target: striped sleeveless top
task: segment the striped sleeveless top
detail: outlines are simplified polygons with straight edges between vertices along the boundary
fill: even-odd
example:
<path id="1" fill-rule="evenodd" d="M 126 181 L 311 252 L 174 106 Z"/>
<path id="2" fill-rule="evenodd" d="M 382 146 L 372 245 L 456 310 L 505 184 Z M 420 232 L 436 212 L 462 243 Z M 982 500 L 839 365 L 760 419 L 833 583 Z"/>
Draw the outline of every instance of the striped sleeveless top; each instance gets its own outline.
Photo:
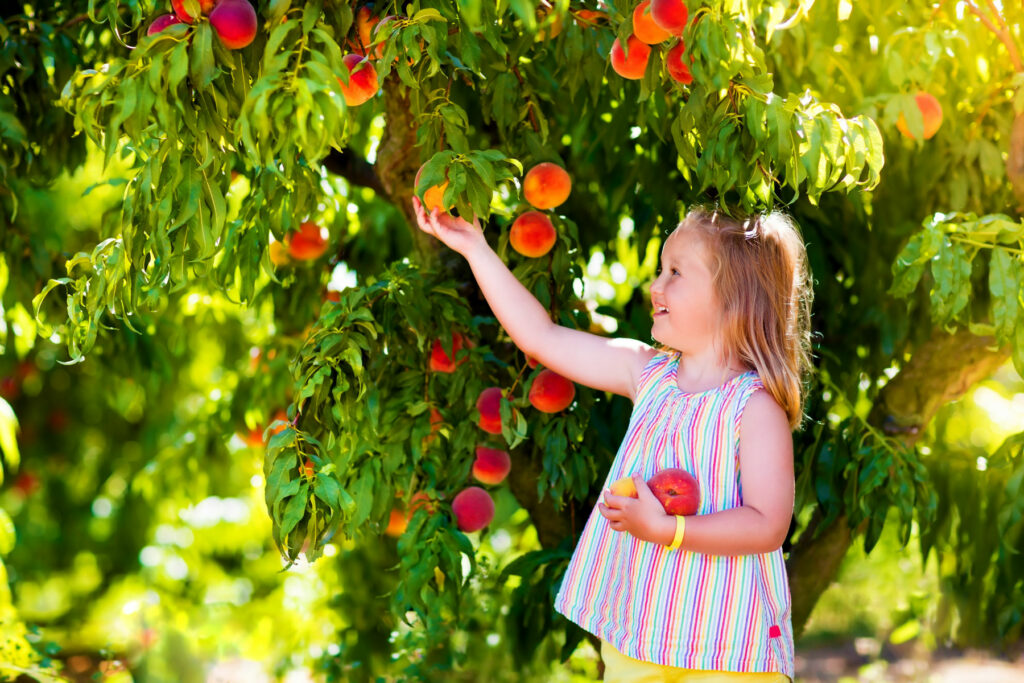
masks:
<path id="1" fill-rule="evenodd" d="M 681 549 L 670 551 L 666 546 L 637 539 L 628 533 L 614 530 L 594 506 L 561 583 L 554 605 L 558 612 L 629 657 L 673 667 L 740 672 L 779 672 L 794 678 L 794 651 L 788 578 L 781 548 L 761 555 L 715 556 Z M 677 385 L 678 352 L 658 352 L 644 368 L 639 379 L 630 424 L 603 486 L 639 470 L 646 481 L 661 468 L 680 467 L 695 475 L 701 489 L 700 516 L 742 506 L 738 448 L 741 413 L 749 397 L 763 385 L 755 372 L 749 371 L 712 390 L 695 393 L 683 392 Z"/>

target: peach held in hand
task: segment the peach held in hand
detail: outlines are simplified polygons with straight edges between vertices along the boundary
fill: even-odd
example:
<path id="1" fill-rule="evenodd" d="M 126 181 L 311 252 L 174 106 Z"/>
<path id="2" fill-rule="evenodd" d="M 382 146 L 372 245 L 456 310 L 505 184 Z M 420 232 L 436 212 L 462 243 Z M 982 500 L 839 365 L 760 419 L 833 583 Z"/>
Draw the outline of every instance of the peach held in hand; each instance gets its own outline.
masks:
<path id="1" fill-rule="evenodd" d="M 505 451 L 478 446 L 476 450 L 476 456 L 472 470 L 473 476 L 479 481 L 485 484 L 495 485 L 501 483 L 509 473 L 511 464 L 509 454 Z"/>
<path id="2" fill-rule="evenodd" d="M 452 207 L 443 205 L 443 197 L 449 183 L 446 179 L 442 184 L 433 186 L 426 190 L 423 195 L 423 203 L 426 209 L 427 213 L 431 213 L 434 208 L 438 208 L 440 212 L 446 212 Z M 414 192 L 418 186 L 424 165 L 417 172 L 414 182 Z"/>
<path id="3" fill-rule="evenodd" d="M 620 496 L 638 498 L 638 493 L 634 482 L 632 478 L 627 476 L 619 479 L 612 483 L 609 488 L 612 495 Z"/>
<path id="4" fill-rule="evenodd" d="M 494 503 L 490 495 L 483 488 L 472 486 L 463 490 L 453 498 L 452 508 L 458 528 L 465 532 L 477 531 L 488 525 L 493 519 L 495 510 Z"/>
<path id="5" fill-rule="evenodd" d="M 554 413 L 562 411 L 573 402 L 575 395 L 575 386 L 571 381 L 549 369 L 545 369 L 540 371 L 533 381 L 528 396 L 531 405 L 538 410 L 548 413 Z"/>
<path id="6" fill-rule="evenodd" d="M 698 482 L 689 472 L 680 468 L 667 468 L 656 473 L 647 482 L 650 489 L 662 504 L 668 514 L 673 515 L 694 515 L 699 507 L 700 497 Z"/>

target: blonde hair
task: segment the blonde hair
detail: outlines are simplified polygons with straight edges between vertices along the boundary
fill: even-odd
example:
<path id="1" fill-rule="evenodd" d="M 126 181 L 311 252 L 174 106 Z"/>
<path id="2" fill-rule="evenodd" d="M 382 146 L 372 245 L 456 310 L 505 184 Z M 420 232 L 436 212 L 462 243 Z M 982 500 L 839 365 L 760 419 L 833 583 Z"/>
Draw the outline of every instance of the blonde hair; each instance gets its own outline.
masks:
<path id="1" fill-rule="evenodd" d="M 720 332 L 724 348 L 748 366 L 756 370 L 766 389 L 787 413 L 791 429 L 797 429 L 803 418 L 804 384 L 811 371 L 810 338 L 810 312 L 813 295 L 804 242 L 793 220 L 779 211 L 742 217 L 729 216 L 716 206 L 700 205 L 692 208 L 674 231 L 691 230 L 701 237 L 708 253 L 713 289 L 721 307 Z"/>

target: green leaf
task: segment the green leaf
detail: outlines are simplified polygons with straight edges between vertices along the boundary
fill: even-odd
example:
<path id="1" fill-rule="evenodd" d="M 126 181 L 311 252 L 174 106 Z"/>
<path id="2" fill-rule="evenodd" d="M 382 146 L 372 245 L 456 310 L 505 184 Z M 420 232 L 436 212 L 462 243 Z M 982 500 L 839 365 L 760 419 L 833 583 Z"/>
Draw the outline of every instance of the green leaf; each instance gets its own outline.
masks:
<path id="1" fill-rule="evenodd" d="M 997 340 L 1001 344 L 1010 341 L 1018 324 L 1024 325 L 1021 300 L 1024 295 L 1024 263 L 1005 249 L 996 247 L 992 249 L 989 271 L 989 288 L 991 295 L 992 316 Z"/>
<path id="2" fill-rule="evenodd" d="M 308 484 L 304 483 L 300 486 L 298 493 L 289 500 L 285 508 L 280 525 L 280 537 L 285 538 L 295 527 L 302 518 L 305 512 L 308 501 Z"/>
<path id="3" fill-rule="evenodd" d="M 194 31 L 190 48 L 190 75 L 196 88 L 202 90 L 209 86 L 216 74 L 217 69 L 214 63 L 213 42 L 213 31 L 210 22 L 201 22 Z"/>
<path id="4" fill-rule="evenodd" d="M 20 454 L 17 439 L 17 433 L 19 429 L 19 425 L 16 415 L 8 402 L 0 397 L 0 450 L 8 468 L 17 468 L 20 462 Z M 0 484 L 4 479 L 3 468 L 0 468 Z"/>

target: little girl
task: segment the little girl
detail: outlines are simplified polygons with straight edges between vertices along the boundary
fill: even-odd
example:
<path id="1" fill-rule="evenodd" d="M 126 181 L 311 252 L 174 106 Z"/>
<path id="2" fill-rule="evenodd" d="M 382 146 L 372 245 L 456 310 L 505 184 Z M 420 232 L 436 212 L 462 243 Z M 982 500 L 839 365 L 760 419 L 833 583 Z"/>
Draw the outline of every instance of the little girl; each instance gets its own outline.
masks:
<path id="1" fill-rule="evenodd" d="M 650 287 L 654 347 L 637 340 L 606 338 L 553 324 L 545 310 L 489 247 L 478 224 L 435 211 L 428 215 L 417 198 L 412 199 L 420 227 L 466 257 L 494 314 L 519 348 L 550 369 L 578 383 L 631 398 L 634 404 L 628 430 L 605 480 L 604 503 L 598 503 L 585 526 L 556 597 L 555 609 L 601 639 L 606 682 L 786 682 L 795 675 L 790 595 L 782 549 L 794 511 L 792 431 L 801 422 L 803 380 L 809 369 L 809 314 L 811 298 L 804 245 L 792 222 L 779 212 L 737 220 L 713 208 L 693 208 L 663 243 L 660 273 Z M 645 482 L 664 468 L 684 468 L 698 480 L 702 497 L 696 515 L 669 516 Z M 610 482 L 632 476 L 637 498 L 611 495 Z"/>

